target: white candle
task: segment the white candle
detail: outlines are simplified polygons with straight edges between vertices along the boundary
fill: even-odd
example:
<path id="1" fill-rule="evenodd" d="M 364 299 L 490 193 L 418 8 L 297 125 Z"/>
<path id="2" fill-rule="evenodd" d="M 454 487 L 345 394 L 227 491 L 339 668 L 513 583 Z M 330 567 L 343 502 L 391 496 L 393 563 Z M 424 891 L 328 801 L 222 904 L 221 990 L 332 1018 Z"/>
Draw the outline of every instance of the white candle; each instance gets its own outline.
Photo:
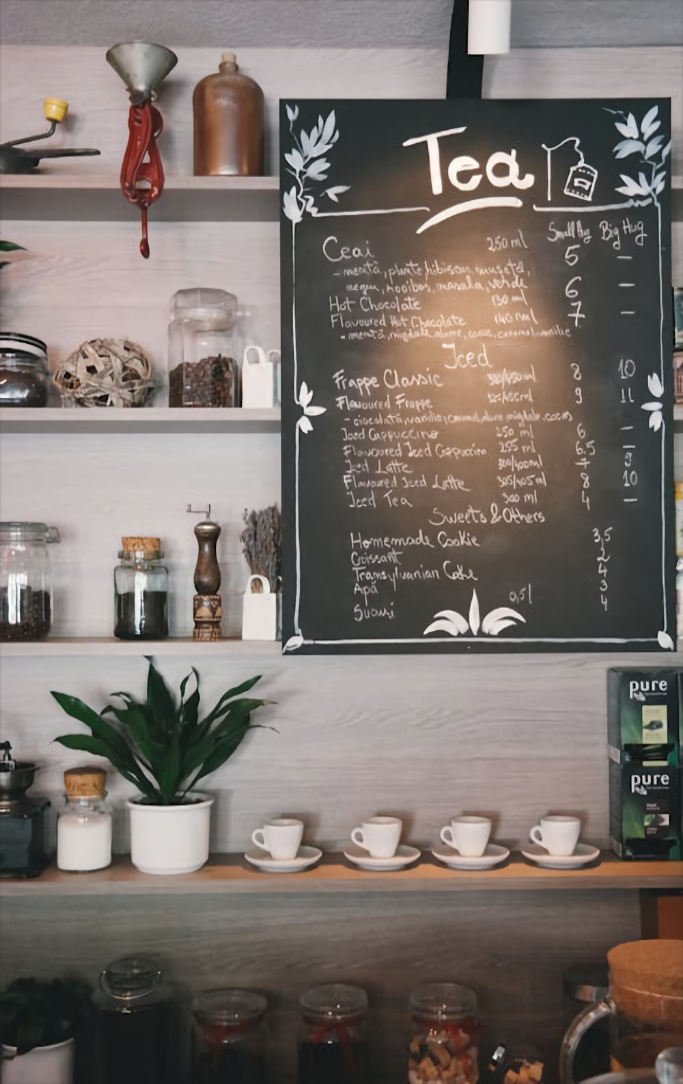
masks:
<path id="1" fill-rule="evenodd" d="M 65 812 L 59 816 L 57 826 L 57 865 L 59 869 L 82 872 L 104 868 L 111 864 L 112 821 L 110 813 L 89 811 L 85 816 L 75 812 Z"/>
<path id="2" fill-rule="evenodd" d="M 511 0 L 469 0 L 468 37 L 468 53 L 479 55 L 501 54 L 509 52 L 510 44 Z"/>

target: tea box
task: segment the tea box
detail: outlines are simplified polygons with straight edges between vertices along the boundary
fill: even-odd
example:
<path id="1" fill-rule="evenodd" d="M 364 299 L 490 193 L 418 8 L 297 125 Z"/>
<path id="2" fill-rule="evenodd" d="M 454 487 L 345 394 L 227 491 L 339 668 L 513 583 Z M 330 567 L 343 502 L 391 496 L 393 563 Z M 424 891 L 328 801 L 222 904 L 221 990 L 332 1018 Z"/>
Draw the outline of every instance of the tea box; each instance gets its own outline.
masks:
<path id="1" fill-rule="evenodd" d="M 662 669 L 612 669 L 608 671 L 608 756 L 618 763 L 679 765 L 679 752 L 679 684 L 683 673 L 675 668 Z"/>
<path id="2" fill-rule="evenodd" d="M 610 846 L 618 856 L 624 859 L 681 859 L 681 847 L 679 769 L 666 764 L 619 763 L 609 760 Z"/>

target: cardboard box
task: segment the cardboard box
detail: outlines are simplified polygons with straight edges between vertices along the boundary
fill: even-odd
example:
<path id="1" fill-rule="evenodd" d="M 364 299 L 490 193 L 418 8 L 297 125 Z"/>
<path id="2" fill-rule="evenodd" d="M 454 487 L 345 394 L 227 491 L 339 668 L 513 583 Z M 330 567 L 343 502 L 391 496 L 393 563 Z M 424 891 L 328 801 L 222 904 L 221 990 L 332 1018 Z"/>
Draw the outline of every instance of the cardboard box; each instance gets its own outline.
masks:
<path id="1" fill-rule="evenodd" d="M 680 765 L 680 696 L 683 692 L 682 671 L 672 668 L 654 669 L 612 669 L 608 671 L 608 755 L 614 762 L 627 764 Z"/>
<path id="2" fill-rule="evenodd" d="M 610 829 L 610 845 L 617 855 L 624 859 L 647 859 L 676 860 L 681 858 L 680 769 L 667 765 L 625 764 L 610 760 L 609 767 Z"/>

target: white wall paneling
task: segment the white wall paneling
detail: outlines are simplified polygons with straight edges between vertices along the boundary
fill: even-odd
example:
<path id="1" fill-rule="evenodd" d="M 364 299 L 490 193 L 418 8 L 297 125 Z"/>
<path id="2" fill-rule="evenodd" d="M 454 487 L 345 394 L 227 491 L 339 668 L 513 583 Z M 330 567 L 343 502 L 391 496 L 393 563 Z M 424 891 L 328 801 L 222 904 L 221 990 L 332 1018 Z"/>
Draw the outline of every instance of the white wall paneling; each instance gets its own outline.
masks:
<path id="1" fill-rule="evenodd" d="M 395 46 L 436 49 L 447 43 L 454 0 L 246 0 L 86 0 L 3 0 L 3 34 L 6 41 L 61 45 L 110 45 L 121 39 L 124 27 L 127 40 L 160 40 L 160 27 L 164 27 L 164 38 L 186 46 L 199 46 L 216 41 L 218 49 L 251 46 L 305 47 L 324 46 L 331 42 L 358 49 Z M 512 42 L 514 47 L 623 46 L 683 44 L 683 16 L 679 0 L 610 0 L 607 12 L 604 0 L 512 0 Z M 192 7 L 195 18 L 188 18 L 188 7 Z"/>

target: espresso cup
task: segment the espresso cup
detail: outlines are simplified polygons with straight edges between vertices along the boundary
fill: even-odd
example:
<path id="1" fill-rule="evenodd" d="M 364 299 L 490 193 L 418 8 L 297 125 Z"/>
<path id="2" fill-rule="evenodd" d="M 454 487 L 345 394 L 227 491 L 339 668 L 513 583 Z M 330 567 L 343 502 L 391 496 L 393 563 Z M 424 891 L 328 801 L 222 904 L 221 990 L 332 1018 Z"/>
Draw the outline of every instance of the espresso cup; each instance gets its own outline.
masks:
<path id="1" fill-rule="evenodd" d="M 543 848 L 551 855 L 560 856 L 569 856 L 574 853 L 580 832 L 580 821 L 578 817 L 566 815 L 549 815 L 542 818 L 539 825 L 535 825 L 530 832 L 530 839 Z"/>
<path id="2" fill-rule="evenodd" d="M 440 837 L 443 842 L 457 851 L 462 857 L 480 857 L 484 855 L 491 831 L 492 824 L 490 819 L 484 816 L 468 815 L 462 815 L 451 820 L 450 825 L 443 826 L 440 832 Z"/>
<path id="3" fill-rule="evenodd" d="M 272 858 L 278 860 L 285 860 L 292 859 L 297 856 L 302 839 L 304 826 L 302 820 L 286 818 L 274 818 L 252 833 L 252 840 L 255 845 L 265 851 L 269 852 Z"/>
<path id="4" fill-rule="evenodd" d="M 368 852 L 372 858 L 389 858 L 394 856 L 399 842 L 402 829 L 402 822 L 400 818 L 388 816 L 375 816 L 363 821 L 361 826 L 353 829 L 351 833 L 351 839 L 360 847 Z"/>

